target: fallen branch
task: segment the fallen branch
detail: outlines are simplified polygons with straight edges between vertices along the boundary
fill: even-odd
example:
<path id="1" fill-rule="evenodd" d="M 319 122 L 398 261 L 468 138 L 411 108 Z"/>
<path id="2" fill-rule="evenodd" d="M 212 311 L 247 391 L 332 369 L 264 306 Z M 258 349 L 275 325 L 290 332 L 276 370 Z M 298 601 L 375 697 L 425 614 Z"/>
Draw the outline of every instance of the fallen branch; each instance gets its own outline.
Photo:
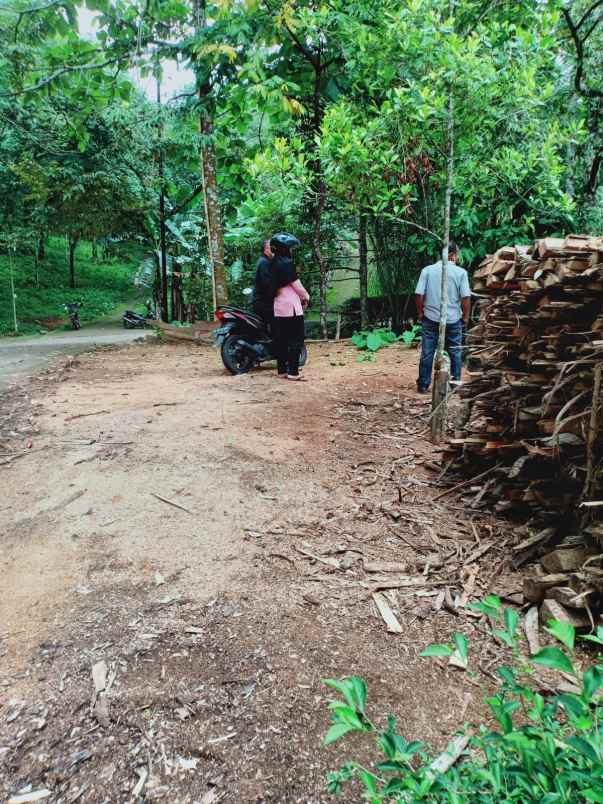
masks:
<path id="1" fill-rule="evenodd" d="M 157 499 L 167 504 L 183 511 L 192 515 L 194 515 L 192 511 L 176 502 L 162 496 L 151 491 L 151 496 L 153 496 Z"/>
<path id="2" fill-rule="evenodd" d="M 428 774 L 434 778 L 438 775 L 446 773 L 458 760 L 467 747 L 471 738 L 471 734 L 455 737 L 449 744 L 446 750 L 435 759 L 431 764 L 429 768 Z"/>
<path id="3" fill-rule="evenodd" d="M 85 417 L 104 414 L 108 414 L 111 412 L 108 410 L 100 410 L 87 413 L 77 414 L 66 418 L 65 421 L 70 421 Z"/>
<path id="4" fill-rule="evenodd" d="M 497 463 L 496 465 L 472 478 L 462 482 L 450 488 L 445 490 L 434 497 L 433 502 L 459 489 L 472 484 L 476 481 L 485 477 L 500 467 L 501 463 Z"/>

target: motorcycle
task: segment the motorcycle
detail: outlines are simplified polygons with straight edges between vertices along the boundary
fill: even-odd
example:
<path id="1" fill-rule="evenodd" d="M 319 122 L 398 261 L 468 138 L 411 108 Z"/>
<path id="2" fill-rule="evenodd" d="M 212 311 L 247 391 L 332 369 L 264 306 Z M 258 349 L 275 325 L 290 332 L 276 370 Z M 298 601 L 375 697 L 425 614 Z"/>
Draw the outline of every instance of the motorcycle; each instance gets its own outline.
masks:
<path id="1" fill-rule="evenodd" d="M 275 346 L 274 341 L 263 319 L 254 313 L 231 306 L 223 306 L 216 311 L 216 317 L 224 325 L 214 331 L 214 340 L 216 347 L 220 348 L 222 360 L 225 367 L 231 374 L 238 375 L 246 373 L 261 363 L 276 360 Z M 304 366 L 307 361 L 307 348 L 303 345 L 300 356 L 300 367 Z M 246 288 L 245 295 L 251 295 L 251 290 Z"/>
<path id="2" fill-rule="evenodd" d="M 126 310 L 122 317 L 122 321 L 124 328 L 146 328 L 149 324 L 149 320 L 155 320 L 155 316 L 151 314 L 144 316 L 138 314 L 130 310 Z"/>
<path id="3" fill-rule="evenodd" d="M 149 321 L 157 320 L 157 316 L 152 307 L 152 302 L 148 301 L 145 304 L 147 310 L 146 315 L 141 315 L 131 310 L 126 310 L 122 317 L 122 321 L 124 328 L 145 328 L 149 325 Z"/>
<path id="4" fill-rule="evenodd" d="M 64 304 L 64 308 L 67 312 L 72 326 L 74 330 L 78 330 L 81 328 L 81 324 L 79 314 L 79 309 L 83 303 L 81 302 L 73 302 Z"/>

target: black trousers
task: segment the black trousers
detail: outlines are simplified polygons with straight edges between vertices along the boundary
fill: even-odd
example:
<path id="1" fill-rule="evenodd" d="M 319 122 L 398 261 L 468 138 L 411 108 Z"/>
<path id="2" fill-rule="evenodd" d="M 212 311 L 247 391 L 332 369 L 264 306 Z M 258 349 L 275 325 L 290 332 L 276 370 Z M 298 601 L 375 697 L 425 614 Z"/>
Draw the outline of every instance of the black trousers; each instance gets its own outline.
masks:
<path id="1" fill-rule="evenodd" d="M 274 317 L 274 336 L 279 374 L 287 374 L 291 376 L 298 376 L 300 355 L 305 335 L 303 315 L 287 317 Z"/>
<path id="2" fill-rule="evenodd" d="M 267 331 L 272 332 L 274 316 L 273 311 L 273 302 L 266 303 L 259 301 L 253 303 L 252 309 L 254 313 L 262 318 L 266 325 Z"/>

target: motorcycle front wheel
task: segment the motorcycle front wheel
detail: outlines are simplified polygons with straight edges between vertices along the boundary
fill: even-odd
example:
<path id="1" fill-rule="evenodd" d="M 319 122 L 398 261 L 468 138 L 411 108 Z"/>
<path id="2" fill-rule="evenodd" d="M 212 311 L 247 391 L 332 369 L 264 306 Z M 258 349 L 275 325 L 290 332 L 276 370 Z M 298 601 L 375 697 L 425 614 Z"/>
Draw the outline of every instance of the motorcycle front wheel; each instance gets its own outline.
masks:
<path id="1" fill-rule="evenodd" d="M 239 375 L 249 372 L 256 362 L 254 356 L 238 344 L 240 336 L 234 335 L 228 335 L 222 344 L 221 349 L 221 356 L 224 365 L 229 372 L 234 375 Z"/>

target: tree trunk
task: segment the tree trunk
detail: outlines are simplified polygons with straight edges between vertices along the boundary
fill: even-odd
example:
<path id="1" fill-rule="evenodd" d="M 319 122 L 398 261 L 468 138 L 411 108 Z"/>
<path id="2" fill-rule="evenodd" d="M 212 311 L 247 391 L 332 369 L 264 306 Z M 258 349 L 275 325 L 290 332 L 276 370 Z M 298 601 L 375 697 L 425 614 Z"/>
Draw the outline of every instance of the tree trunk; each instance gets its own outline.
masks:
<path id="1" fill-rule="evenodd" d="M 97 263 L 98 261 L 98 249 L 97 238 L 93 238 L 92 240 L 91 247 L 91 252 L 92 262 Z"/>
<path id="2" fill-rule="evenodd" d="M 159 198 L 160 251 L 161 298 L 161 320 L 165 322 L 169 322 L 168 297 L 168 287 L 167 264 L 165 199 L 164 163 L 163 148 L 162 140 L 163 130 L 161 116 L 161 84 L 158 77 L 156 85 L 157 97 L 157 103 L 159 108 L 158 127 L 158 167 L 160 187 Z"/>
<path id="3" fill-rule="evenodd" d="M 320 157 L 317 152 L 311 164 L 312 174 L 313 210 L 314 231 L 313 240 L 313 255 L 319 270 L 319 292 L 321 333 L 324 340 L 328 339 L 327 304 L 328 276 L 327 267 L 322 252 L 322 219 L 327 197 L 327 189 L 323 174 Z M 312 131 L 313 134 L 311 146 L 316 149 L 315 139 L 320 135 L 323 117 L 323 112 L 321 98 L 321 89 L 323 68 L 319 61 L 313 63 L 315 73 L 314 82 Z"/>
<path id="4" fill-rule="evenodd" d="M 319 291 L 320 311 L 320 323 L 322 336 L 325 340 L 328 339 L 327 304 L 328 277 L 327 268 L 322 254 L 321 245 L 321 238 L 322 216 L 326 200 L 326 185 L 322 177 L 319 179 L 318 196 L 315 209 L 314 224 L 313 250 L 314 257 L 319 268 L 319 277 L 320 287 Z"/>
<path id="5" fill-rule="evenodd" d="M 37 261 L 40 262 L 44 261 L 45 257 L 45 249 L 46 235 L 44 230 L 40 230 L 38 238 L 37 253 Z"/>
<path id="6" fill-rule="evenodd" d="M 13 324 L 14 332 L 18 334 L 18 323 L 16 302 L 17 296 L 15 291 L 14 276 L 14 253 L 10 256 L 11 253 L 9 249 L 9 271 L 10 279 L 11 297 L 13 313 Z"/>
<path id="7" fill-rule="evenodd" d="M 359 283 L 360 305 L 361 329 L 365 330 L 369 324 L 368 301 L 368 251 L 367 228 L 367 218 L 361 206 L 359 214 L 358 237 L 359 235 Z"/>
<path id="8" fill-rule="evenodd" d="M 435 359 L 435 374 L 433 386 L 432 405 L 432 422 L 431 427 L 432 441 L 437 444 L 445 437 L 447 422 L 450 361 L 444 358 L 445 338 L 447 319 L 448 297 L 448 266 L 450 231 L 451 205 L 454 174 L 454 103 L 452 87 L 449 87 L 447 134 L 448 143 L 447 166 L 447 178 L 444 211 L 444 230 L 442 256 L 441 285 L 441 296 L 439 330 L 438 344 Z"/>
<path id="9" fill-rule="evenodd" d="M 228 294 L 225 271 L 224 256 L 224 230 L 217 181 L 217 166 L 213 136 L 213 122 L 209 107 L 211 86 L 209 76 L 200 74 L 198 69 L 196 77 L 200 104 L 199 129 L 201 136 L 201 172 L 209 257 L 212 268 L 213 296 L 214 314 L 218 307 L 228 303 Z M 206 8 L 206 0 L 194 0 L 193 6 L 195 31 L 198 36 L 207 27 Z"/>
<path id="10" fill-rule="evenodd" d="M 596 150 L 592 161 L 587 183 L 586 192 L 587 197 L 592 200 L 595 196 L 599 185 L 599 176 L 603 159 L 603 146 Z"/>
<path id="11" fill-rule="evenodd" d="M 213 123 L 208 113 L 202 110 L 199 123 L 203 142 L 202 149 L 202 176 L 209 254 L 212 267 L 214 307 L 214 311 L 219 307 L 228 303 L 228 293 L 225 273 L 224 254 L 224 232 L 217 180 L 217 168 L 213 139 Z"/>
<path id="12" fill-rule="evenodd" d="M 69 284 L 70 288 L 75 289 L 76 285 L 75 274 L 75 255 L 77 246 L 79 239 L 77 236 L 69 236 Z"/>

